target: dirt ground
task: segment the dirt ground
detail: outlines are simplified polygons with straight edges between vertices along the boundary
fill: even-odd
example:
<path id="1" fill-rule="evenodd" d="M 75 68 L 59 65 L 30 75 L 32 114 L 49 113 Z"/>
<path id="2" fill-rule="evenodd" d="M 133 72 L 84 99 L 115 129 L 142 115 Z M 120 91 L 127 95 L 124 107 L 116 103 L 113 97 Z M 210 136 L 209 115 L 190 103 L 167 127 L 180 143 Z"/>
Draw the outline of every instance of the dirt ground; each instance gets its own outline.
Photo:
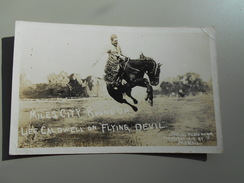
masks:
<path id="1" fill-rule="evenodd" d="M 155 96 L 154 101 L 154 106 L 151 106 L 141 98 L 136 106 L 140 109 L 135 113 L 130 107 L 125 104 L 120 104 L 110 98 L 55 99 L 29 100 L 20 101 L 19 134 L 18 146 L 21 148 L 56 147 L 75 147 L 110 146 L 211 146 L 216 145 L 216 130 L 214 113 L 213 96 L 210 94 L 206 94 L 182 98 L 159 96 Z"/>

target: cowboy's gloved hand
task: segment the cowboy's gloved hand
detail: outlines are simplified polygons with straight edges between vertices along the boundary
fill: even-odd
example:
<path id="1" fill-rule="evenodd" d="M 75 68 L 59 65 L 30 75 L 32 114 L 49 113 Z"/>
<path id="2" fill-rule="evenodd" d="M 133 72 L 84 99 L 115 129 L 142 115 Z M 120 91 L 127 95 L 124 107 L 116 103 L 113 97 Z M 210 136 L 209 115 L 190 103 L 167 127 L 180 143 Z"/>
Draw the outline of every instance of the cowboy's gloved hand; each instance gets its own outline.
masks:
<path id="1" fill-rule="evenodd" d="M 120 57 L 119 58 L 124 61 L 125 61 L 125 57 L 120 55 Z"/>

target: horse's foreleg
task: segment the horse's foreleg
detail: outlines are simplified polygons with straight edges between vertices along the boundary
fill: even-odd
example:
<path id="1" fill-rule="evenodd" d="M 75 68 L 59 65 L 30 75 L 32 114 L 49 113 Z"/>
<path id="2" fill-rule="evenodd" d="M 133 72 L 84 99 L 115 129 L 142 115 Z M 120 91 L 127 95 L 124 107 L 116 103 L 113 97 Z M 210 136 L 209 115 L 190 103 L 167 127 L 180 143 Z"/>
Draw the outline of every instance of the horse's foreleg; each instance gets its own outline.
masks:
<path id="1" fill-rule="evenodd" d="M 153 89 L 149 82 L 146 78 L 141 78 L 143 79 L 138 79 L 134 81 L 137 86 L 139 86 L 146 87 L 147 89 L 147 95 L 145 99 L 147 102 L 147 99 L 151 106 L 153 105 Z"/>
<path id="2" fill-rule="evenodd" d="M 150 85 L 148 81 L 147 81 L 146 85 L 147 89 L 147 95 L 145 99 L 147 101 L 148 99 L 148 101 L 152 107 L 153 105 L 153 89 L 151 85 Z"/>

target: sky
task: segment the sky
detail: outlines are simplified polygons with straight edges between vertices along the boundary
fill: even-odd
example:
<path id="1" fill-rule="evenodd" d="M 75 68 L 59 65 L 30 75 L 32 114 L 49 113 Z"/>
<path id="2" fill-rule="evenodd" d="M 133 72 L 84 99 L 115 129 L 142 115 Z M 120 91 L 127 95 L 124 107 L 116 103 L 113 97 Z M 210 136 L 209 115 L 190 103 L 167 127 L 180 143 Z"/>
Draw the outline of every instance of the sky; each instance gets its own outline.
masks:
<path id="1" fill-rule="evenodd" d="M 211 77 L 212 48 L 210 43 L 213 38 L 209 36 L 208 32 L 201 28 L 151 28 L 100 26 L 82 25 L 39 23 L 27 22 L 17 22 L 16 26 L 15 45 L 15 53 L 14 62 L 19 68 L 19 74 L 25 73 L 27 79 L 34 83 L 43 83 L 47 82 L 47 76 L 52 73 L 59 74 L 62 70 L 70 74 L 75 73 L 80 74 L 82 79 L 90 75 L 101 77 L 104 75 L 104 69 L 108 56 L 105 49 L 111 46 L 110 37 L 111 34 L 116 34 L 120 45 L 122 49 L 123 54 L 133 59 L 138 58 L 141 53 L 164 65 L 161 67 L 160 82 L 170 77 L 175 77 L 178 75 L 182 75 L 188 72 L 194 72 L 200 75 L 204 81 L 209 81 Z M 98 61 L 96 65 L 93 64 Z"/>

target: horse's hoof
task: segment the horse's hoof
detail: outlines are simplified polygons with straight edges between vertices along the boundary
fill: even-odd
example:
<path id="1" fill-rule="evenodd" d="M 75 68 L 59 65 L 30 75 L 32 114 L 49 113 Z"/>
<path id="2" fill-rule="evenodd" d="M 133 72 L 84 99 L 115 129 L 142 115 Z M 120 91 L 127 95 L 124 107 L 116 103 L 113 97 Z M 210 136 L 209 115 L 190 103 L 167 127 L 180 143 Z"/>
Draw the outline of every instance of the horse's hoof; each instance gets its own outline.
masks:
<path id="1" fill-rule="evenodd" d="M 134 106 L 132 107 L 135 112 L 138 111 L 138 108 Z"/>
<path id="2" fill-rule="evenodd" d="M 133 100 L 134 104 L 138 104 L 138 101 L 137 100 Z"/>
<path id="3" fill-rule="evenodd" d="M 147 102 L 151 105 L 149 106 L 153 106 L 153 102 L 154 101 L 150 100 Z"/>

